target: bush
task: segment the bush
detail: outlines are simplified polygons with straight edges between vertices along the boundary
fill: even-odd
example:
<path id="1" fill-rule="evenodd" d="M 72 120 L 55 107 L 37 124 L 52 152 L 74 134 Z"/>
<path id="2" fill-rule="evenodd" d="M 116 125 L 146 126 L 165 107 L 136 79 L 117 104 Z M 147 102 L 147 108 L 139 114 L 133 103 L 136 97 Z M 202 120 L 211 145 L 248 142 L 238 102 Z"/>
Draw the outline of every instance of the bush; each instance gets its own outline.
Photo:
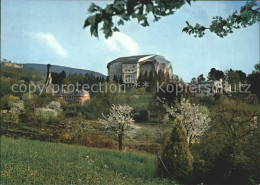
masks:
<path id="1" fill-rule="evenodd" d="M 174 126 L 169 140 L 163 150 L 163 152 L 161 158 L 159 156 L 158 169 L 159 176 L 163 177 L 174 178 L 174 179 L 182 181 L 190 176 L 193 168 L 192 164 L 193 162 L 193 158 L 189 149 L 187 138 L 187 135 L 185 130 L 180 119 L 177 119 Z"/>

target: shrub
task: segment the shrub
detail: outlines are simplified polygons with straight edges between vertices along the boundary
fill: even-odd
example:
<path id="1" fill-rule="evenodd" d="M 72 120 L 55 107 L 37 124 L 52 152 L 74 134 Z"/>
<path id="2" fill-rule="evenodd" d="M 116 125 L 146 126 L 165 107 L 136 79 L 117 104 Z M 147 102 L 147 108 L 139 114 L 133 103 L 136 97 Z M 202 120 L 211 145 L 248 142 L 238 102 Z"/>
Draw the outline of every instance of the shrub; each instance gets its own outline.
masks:
<path id="1" fill-rule="evenodd" d="M 158 172 L 161 177 L 165 177 L 172 178 L 182 181 L 181 180 L 187 179 L 191 174 L 193 167 L 193 158 L 189 149 L 186 132 L 182 124 L 182 121 L 178 118 L 174 125 L 170 138 L 163 150 L 163 152 L 161 158 L 159 156 L 158 168 Z"/>

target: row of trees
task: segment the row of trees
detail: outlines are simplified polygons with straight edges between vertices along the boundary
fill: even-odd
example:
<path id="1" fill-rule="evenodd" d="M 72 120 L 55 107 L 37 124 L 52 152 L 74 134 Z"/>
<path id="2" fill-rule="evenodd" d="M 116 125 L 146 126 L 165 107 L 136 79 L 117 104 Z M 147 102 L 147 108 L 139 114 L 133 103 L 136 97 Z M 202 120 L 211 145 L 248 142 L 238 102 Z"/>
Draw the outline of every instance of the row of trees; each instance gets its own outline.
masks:
<path id="1" fill-rule="evenodd" d="M 233 83 L 239 83 L 237 82 L 245 83 L 246 81 L 246 73 L 240 70 L 235 70 L 235 71 L 231 69 L 224 72 L 222 70 L 218 70 L 214 68 L 212 68 L 208 74 L 207 79 L 208 81 L 212 81 L 221 80 L 219 79 L 227 80 L 230 84 Z M 203 74 L 202 74 L 197 77 L 197 78 L 193 77 L 191 83 L 196 83 L 205 82 L 206 80 L 206 79 Z"/>
<path id="2" fill-rule="evenodd" d="M 213 81 L 221 79 L 225 80 L 231 85 L 233 89 L 239 87 L 239 83 L 244 84 L 246 83 L 250 85 L 250 91 L 255 94 L 260 98 L 260 87 L 259 83 L 260 79 L 260 61 L 259 63 L 255 65 L 255 69 L 251 74 L 247 75 L 246 74 L 246 73 L 241 70 L 233 70 L 231 69 L 224 72 L 220 70 L 218 70 L 214 68 L 211 69 L 207 77 L 208 81 Z M 206 78 L 204 78 L 203 73 L 196 78 L 192 78 L 191 83 L 195 83 L 194 84 L 207 81 L 206 80 Z"/>

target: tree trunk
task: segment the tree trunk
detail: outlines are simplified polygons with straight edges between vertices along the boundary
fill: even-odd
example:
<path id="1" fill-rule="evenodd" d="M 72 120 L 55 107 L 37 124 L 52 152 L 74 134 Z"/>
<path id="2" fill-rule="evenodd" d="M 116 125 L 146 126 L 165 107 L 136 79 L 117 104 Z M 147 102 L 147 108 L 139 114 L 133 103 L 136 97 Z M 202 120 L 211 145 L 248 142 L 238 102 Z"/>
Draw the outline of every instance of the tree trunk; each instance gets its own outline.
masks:
<path id="1" fill-rule="evenodd" d="M 119 150 L 120 152 L 122 149 L 122 134 L 118 134 L 118 138 Z"/>

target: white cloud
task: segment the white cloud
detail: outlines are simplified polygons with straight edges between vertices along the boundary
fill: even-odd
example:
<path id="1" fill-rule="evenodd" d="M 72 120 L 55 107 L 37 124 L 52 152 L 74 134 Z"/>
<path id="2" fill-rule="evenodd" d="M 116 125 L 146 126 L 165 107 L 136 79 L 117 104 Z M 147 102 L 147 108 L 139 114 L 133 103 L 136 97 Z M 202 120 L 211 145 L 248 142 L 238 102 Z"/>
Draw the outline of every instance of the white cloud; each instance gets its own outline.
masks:
<path id="1" fill-rule="evenodd" d="M 134 55 L 139 53 L 139 47 L 138 45 L 132 38 L 125 34 L 120 32 L 117 32 L 113 34 L 113 36 L 105 40 L 105 42 L 108 47 L 110 51 L 115 52 L 121 52 L 122 50 L 122 49 L 127 51 L 129 54 Z"/>
<path id="2" fill-rule="evenodd" d="M 46 45 L 55 52 L 59 55 L 63 57 L 67 57 L 68 56 L 67 52 L 60 44 L 52 34 L 48 33 L 45 33 L 39 32 L 35 34 L 34 35 L 34 36 Z"/>

